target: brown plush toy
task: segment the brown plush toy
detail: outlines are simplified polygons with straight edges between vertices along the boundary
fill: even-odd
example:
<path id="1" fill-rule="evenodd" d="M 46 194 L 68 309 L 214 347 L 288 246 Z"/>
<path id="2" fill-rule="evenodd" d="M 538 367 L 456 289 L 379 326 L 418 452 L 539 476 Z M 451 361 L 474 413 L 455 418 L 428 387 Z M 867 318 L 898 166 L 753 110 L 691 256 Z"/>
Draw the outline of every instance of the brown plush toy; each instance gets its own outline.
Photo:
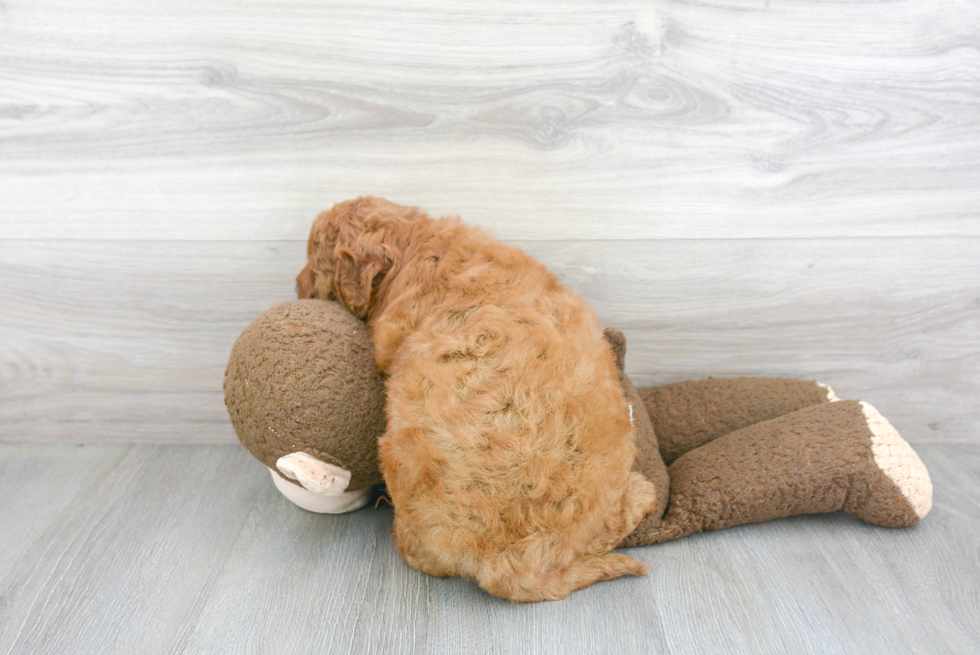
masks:
<path id="1" fill-rule="evenodd" d="M 697 532 L 797 515 L 842 510 L 873 524 L 886 527 L 907 527 L 915 524 L 931 509 L 932 487 L 928 472 L 912 448 L 874 407 L 861 401 L 839 401 L 829 387 L 815 382 L 767 378 L 708 379 L 647 388 L 637 392 L 623 371 L 626 341 L 619 330 L 606 329 L 605 335 L 613 348 L 625 393 L 633 403 L 639 450 L 634 469 L 644 473 L 664 496 L 669 486 L 666 515 L 659 504 L 620 545 L 627 547 L 659 543 Z"/>
<path id="2" fill-rule="evenodd" d="M 234 428 L 242 444 L 269 469 L 277 488 L 296 505 L 319 513 L 340 513 L 355 510 L 369 502 L 371 487 L 383 481 L 378 464 L 377 440 L 386 427 L 384 379 L 374 363 L 371 343 L 366 326 L 338 303 L 314 300 L 284 302 L 264 312 L 247 327 L 233 346 L 224 380 L 225 402 Z"/>
<path id="3" fill-rule="evenodd" d="M 634 467 L 656 485 L 659 504 L 620 546 L 640 546 L 678 538 L 692 533 L 801 514 L 843 510 L 878 526 L 901 527 L 913 525 L 930 510 L 932 490 L 928 472 L 912 449 L 871 405 L 856 401 L 838 401 L 829 387 L 813 382 L 765 378 L 708 379 L 636 390 L 623 371 L 627 344 L 621 332 L 608 328 L 604 334 L 613 350 L 637 434 L 638 453 Z M 366 504 L 372 485 L 381 481 L 377 463 L 377 439 L 385 430 L 383 380 L 374 363 L 366 327 L 338 303 L 316 300 L 285 302 L 259 316 L 234 345 L 225 380 L 226 403 L 236 431 L 244 446 L 271 469 L 278 488 L 293 502 L 314 512 L 350 511 Z"/>

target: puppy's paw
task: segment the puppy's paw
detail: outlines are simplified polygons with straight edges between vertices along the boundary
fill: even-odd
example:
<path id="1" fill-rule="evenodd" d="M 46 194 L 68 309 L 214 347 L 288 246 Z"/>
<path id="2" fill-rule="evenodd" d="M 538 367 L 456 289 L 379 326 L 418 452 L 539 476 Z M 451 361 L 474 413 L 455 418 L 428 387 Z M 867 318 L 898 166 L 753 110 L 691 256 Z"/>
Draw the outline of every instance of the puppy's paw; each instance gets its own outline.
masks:
<path id="1" fill-rule="evenodd" d="M 641 474 L 636 472 L 630 472 L 629 486 L 624 501 L 629 527 L 627 534 L 633 530 L 642 519 L 657 507 L 657 494 L 655 486 Z"/>

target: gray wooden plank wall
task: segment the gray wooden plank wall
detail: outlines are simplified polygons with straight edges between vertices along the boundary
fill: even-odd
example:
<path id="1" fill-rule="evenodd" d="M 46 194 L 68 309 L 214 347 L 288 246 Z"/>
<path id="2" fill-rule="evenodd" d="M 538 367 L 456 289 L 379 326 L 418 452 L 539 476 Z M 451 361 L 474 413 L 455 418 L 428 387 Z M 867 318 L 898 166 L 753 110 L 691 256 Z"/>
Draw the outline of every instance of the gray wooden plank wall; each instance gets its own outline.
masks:
<path id="1" fill-rule="evenodd" d="M 630 340 L 628 369 L 640 385 L 711 376 L 770 375 L 821 379 L 845 395 L 875 403 L 912 442 L 980 442 L 980 4 L 970 1 L 891 0 L 804 2 L 761 0 L 493 3 L 371 1 L 246 4 L 224 0 L 136 3 L 7 0 L 0 5 L 0 440 L 232 442 L 220 392 L 224 361 L 235 337 L 258 312 L 292 295 L 292 279 L 303 263 L 305 233 L 315 212 L 338 200 L 368 192 L 441 213 L 456 213 L 536 255 L 594 303 L 606 323 L 623 328 Z"/>

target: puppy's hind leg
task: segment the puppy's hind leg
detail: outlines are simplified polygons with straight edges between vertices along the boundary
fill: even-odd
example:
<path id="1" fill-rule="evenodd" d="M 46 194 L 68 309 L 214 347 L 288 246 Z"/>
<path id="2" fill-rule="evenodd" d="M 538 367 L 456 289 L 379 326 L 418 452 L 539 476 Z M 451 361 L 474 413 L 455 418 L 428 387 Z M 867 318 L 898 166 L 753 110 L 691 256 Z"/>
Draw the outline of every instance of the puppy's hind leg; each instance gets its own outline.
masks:
<path id="1" fill-rule="evenodd" d="M 415 533 L 405 522 L 396 517 L 394 523 L 392 532 L 395 539 L 396 546 L 407 563 L 414 568 L 434 577 L 452 577 L 458 573 L 435 553 L 428 552 Z"/>

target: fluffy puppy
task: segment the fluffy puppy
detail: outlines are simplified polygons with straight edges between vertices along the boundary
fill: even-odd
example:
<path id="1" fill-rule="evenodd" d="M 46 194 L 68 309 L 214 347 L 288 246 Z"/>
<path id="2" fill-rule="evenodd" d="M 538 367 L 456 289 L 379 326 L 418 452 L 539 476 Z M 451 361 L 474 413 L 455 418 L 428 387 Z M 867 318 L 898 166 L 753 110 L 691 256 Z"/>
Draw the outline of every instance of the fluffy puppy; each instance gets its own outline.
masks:
<path id="1" fill-rule="evenodd" d="M 630 471 L 636 452 L 628 405 L 617 379 L 613 355 L 593 311 L 530 256 L 452 218 L 431 219 L 416 208 L 403 207 L 379 198 L 366 197 L 340 203 L 316 217 L 308 242 L 308 264 L 296 279 L 300 298 L 338 299 L 356 315 L 368 320 L 378 365 L 388 376 L 388 430 L 379 442 L 381 465 L 395 512 L 393 532 L 398 549 L 410 565 L 434 576 L 471 576 L 489 593 L 515 601 L 555 600 L 600 580 L 647 571 L 642 563 L 611 551 L 655 505 L 655 489 L 644 477 Z"/>

